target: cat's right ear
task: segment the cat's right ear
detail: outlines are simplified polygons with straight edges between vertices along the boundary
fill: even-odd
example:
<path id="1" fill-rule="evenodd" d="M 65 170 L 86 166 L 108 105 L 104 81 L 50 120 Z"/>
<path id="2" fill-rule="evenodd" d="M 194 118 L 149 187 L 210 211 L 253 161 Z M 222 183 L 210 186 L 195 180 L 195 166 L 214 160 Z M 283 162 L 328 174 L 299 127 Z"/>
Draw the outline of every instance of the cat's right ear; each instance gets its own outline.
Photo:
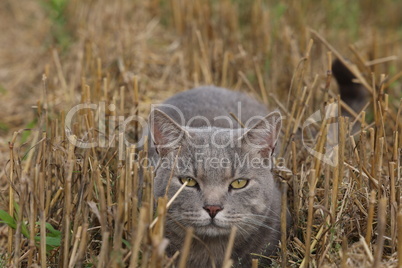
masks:
<path id="1" fill-rule="evenodd" d="M 274 151 L 280 133 L 281 125 L 282 120 L 279 111 L 274 111 L 269 114 L 263 118 L 252 127 L 239 139 L 249 146 L 249 149 L 253 149 L 258 151 L 263 157 L 270 157 Z"/>
<path id="2" fill-rule="evenodd" d="M 150 114 L 149 119 L 150 124 L 151 128 L 151 133 L 153 141 L 156 147 L 157 154 L 164 155 L 170 151 L 178 148 L 182 139 L 184 135 L 188 136 L 189 134 L 184 128 L 179 125 L 171 118 L 165 113 L 157 109 L 153 109 Z"/>

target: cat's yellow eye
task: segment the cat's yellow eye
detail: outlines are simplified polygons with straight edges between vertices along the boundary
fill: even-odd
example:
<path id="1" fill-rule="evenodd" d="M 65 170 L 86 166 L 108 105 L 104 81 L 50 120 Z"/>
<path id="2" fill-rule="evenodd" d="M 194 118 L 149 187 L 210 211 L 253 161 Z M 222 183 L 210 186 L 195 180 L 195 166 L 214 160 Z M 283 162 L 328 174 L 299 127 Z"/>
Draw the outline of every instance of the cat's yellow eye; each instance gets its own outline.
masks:
<path id="1" fill-rule="evenodd" d="M 239 189 L 243 188 L 248 184 L 248 180 L 246 179 L 236 179 L 238 180 L 233 181 L 230 185 L 232 189 Z"/>
<path id="2" fill-rule="evenodd" d="M 187 186 L 192 187 L 194 187 L 198 185 L 197 181 L 194 179 L 190 177 L 183 177 L 185 178 L 180 178 L 180 181 L 184 184 L 186 182 L 187 182 Z"/>

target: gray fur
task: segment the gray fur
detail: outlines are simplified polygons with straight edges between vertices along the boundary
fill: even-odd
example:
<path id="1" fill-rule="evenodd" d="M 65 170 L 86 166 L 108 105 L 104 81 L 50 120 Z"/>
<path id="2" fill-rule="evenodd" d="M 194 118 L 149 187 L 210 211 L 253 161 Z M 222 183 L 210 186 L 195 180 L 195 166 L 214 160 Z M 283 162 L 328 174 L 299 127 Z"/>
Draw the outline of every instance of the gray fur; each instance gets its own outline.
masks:
<path id="1" fill-rule="evenodd" d="M 190 90 L 176 95 L 164 102 L 175 106 L 183 112 L 183 121 L 172 110 L 165 107 L 153 110 L 150 117 L 153 127 L 152 134 L 159 156 L 154 152 L 150 153 L 161 161 L 156 170 L 154 193 L 156 198 L 164 195 L 176 154 L 181 145 L 179 158 L 168 192 L 169 199 L 182 186 L 179 177 L 192 177 L 198 182 L 199 187 L 186 187 L 172 204 L 169 210 L 166 226 L 166 236 L 170 241 L 167 252 L 170 256 L 182 248 L 186 227 L 194 226 L 195 234 L 201 241 L 193 239 L 187 267 L 212 267 L 212 263 L 221 268 L 231 227 L 235 225 L 238 229 L 233 249 L 232 257 L 236 267 L 251 267 L 251 252 L 268 256 L 275 254 L 280 236 L 280 215 L 281 205 L 280 190 L 272 175 L 270 167 L 271 157 L 280 131 L 281 121 L 279 112 L 274 112 L 266 116 L 268 112 L 264 106 L 255 100 L 243 94 L 225 89 L 214 87 L 203 87 Z M 243 123 L 248 121 L 247 128 L 240 128 L 236 120 L 212 120 L 217 116 L 229 116 L 230 111 L 236 114 Z M 250 179 L 247 187 L 240 189 L 230 189 L 229 185 L 236 179 Z M 213 219 L 203 207 L 208 205 L 217 205 L 224 208 Z M 201 115 L 211 122 L 210 128 L 204 120 L 196 120 L 189 126 L 185 126 L 192 117 Z M 241 102 L 241 112 L 236 113 L 238 102 Z M 251 120 L 257 114 L 260 118 Z"/>

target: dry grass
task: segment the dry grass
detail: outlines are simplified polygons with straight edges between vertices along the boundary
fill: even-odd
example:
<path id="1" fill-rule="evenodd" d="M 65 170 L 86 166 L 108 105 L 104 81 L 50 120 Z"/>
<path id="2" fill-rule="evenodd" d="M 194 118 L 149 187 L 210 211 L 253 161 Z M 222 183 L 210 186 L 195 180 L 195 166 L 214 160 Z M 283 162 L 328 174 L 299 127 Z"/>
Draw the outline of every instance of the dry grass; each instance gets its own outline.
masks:
<path id="1" fill-rule="evenodd" d="M 288 1 L 278 4 L 273 1 L 206 1 L 202 0 L 102 1 L 55 0 L 22 2 L 7 0 L 0 2 L 0 92 L 2 103 L 0 114 L 0 164 L 0 207 L 11 215 L 12 228 L 0 223 L 0 266 L 72 267 L 77 266 L 115 267 L 119 266 L 168 267 L 178 260 L 179 268 L 185 259 L 193 230 L 188 230 L 183 250 L 170 260 L 162 254 L 165 246 L 163 221 L 166 217 L 166 199 L 158 200 L 157 213 L 154 212 L 152 169 L 143 169 L 145 181 L 139 186 L 139 163 L 129 156 L 138 149 L 120 144 L 119 116 L 139 115 L 146 117 L 151 103 L 157 103 L 179 91 L 203 84 L 213 84 L 249 92 L 271 107 L 279 107 L 286 117 L 283 130 L 281 155 L 291 172 L 280 171 L 288 190 L 289 209 L 294 217 L 290 237 L 282 237 L 282 253 L 273 259 L 273 263 L 285 267 L 381 267 L 402 267 L 402 206 L 401 202 L 402 172 L 401 56 L 402 44 L 401 20 L 402 4 L 398 1 L 333 1 L 319 6 L 313 1 Z M 372 98 L 366 112 L 347 119 L 339 117 L 339 145 L 336 152 L 339 165 L 333 167 L 322 162 L 308 153 L 298 137 L 301 126 L 312 113 L 337 100 L 338 91 L 330 73 L 330 60 L 335 57 L 350 59 L 353 63 L 348 65 L 370 92 Z M 81 149 L 69 142 L 64 131 L 65 114 L 77 103 L 105 103 L 105 137 L 110 146 Z M 103 136 L 98 122 L 101 110 L 86 110 L 79 112 L 70 131 L 80 140 L 97 140 Z M 316 151 L 324 153 L 328 120 L 315 125 L 318 135 L 312 144 Z M 138 139 L 140 127 L 133 124 L 126 133 L 132 141 Z M 362 130 L 352 135 L 347 122 L 362 122 Z M 139 188 L 144 191 L 140 201 L 138 194 Z M 110 104 L 117 106 L 115 110 L 108 110 Z M 126 155 L 125 160 L 119 160 L 119 154 Z M 142 151 L 140 160 L 147 154 Z"/>

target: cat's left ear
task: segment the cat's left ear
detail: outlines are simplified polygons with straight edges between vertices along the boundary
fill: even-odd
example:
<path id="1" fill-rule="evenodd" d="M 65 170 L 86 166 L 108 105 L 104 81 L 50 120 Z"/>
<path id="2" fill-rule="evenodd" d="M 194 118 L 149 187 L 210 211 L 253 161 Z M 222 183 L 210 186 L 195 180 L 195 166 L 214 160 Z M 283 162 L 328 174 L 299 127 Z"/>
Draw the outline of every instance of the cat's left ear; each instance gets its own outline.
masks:
<path id="1" fill-rule="evenodd" d="M 266 116 L 258 122 L 253 126 L 245 133 L 241 136 L 242 143 L 247 145 L 249 149 L 254 150 L 254 149 L 261 153 L 262 157 L 269 157 L 273 152 L 275 148 L 280 132 L 282 119 L 279 111 L 274 111 Z"/>
<path id="2" fill-rule="evenodd" d="M 181 126 L 165 113 L 158 109 L 153 109 L 150 114 L 149 121 L 151 125 L 151 130 L 152 138 L 156 147 L 156 150 L 159 154 L 164 155 L 169 151 L 177 149 L 180 145 L 184 136 L 189 136 L 189 133 Z"/>

